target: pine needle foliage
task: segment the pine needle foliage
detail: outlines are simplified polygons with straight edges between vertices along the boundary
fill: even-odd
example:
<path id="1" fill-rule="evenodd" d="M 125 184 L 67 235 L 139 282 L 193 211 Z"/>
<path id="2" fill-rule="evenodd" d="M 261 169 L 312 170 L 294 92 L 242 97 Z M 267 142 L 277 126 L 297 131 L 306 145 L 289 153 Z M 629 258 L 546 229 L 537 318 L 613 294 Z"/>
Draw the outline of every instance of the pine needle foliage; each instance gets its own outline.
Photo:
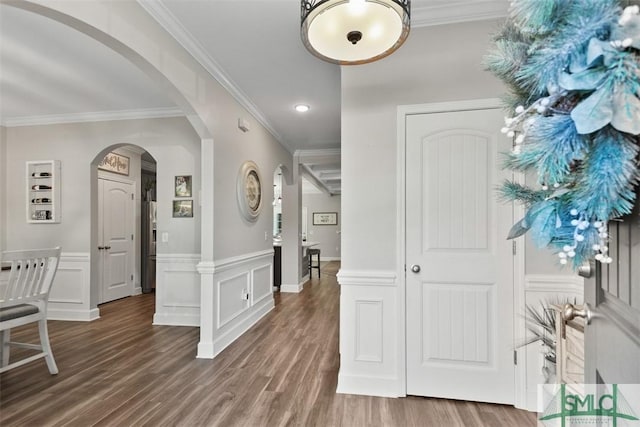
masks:
<path id="1" fill-rule="evenodd" d="M 507 92 L 503 97 L 509 116 L 502 131 L 515 141 L 514 151 L 505 157 L 504 166 L 515 171 L 537 173 L 537 184 L 530 187 L 507 181 L 499 190 L 501 199 L 523 203 L 527 214 L 512 227 L 509 239 L 531 231 L 533 241 L 541 247 L 550 247 L 558 254 L 559 262 L 576 267 L 593 257 L 602 262 L 613 262 L 608 252 L 607 221 L 632 213 L 640 175 L 640 0 L 513 0 L 509 15 L 502 29 L 495 35 L 493 49 L 485 56 L 485 66 L 505 83 Z"/>

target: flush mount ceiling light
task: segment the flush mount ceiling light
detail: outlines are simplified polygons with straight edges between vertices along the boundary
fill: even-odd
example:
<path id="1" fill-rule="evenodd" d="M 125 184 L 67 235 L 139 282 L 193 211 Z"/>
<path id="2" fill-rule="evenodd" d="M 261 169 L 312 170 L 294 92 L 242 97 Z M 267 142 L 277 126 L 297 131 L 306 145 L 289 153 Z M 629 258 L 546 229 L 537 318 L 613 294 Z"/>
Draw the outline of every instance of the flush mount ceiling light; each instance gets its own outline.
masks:
<path id="1" fill-rule="evenodd" d="M 301 38 L 307 49 L 316 56 L 327 61 L 344 65 L 362 64 L 375 61 L 389 55 L 401 46 L 408 36 L 410 28 L 410 0 L 301 0 Z"/>
<path id="2" fill-rule="evenodd" d="M 308 105 L 300 104 L 299 104 L 294 107 L 297 112 L 303 113 L 309 111 L 310 107 Z"/>

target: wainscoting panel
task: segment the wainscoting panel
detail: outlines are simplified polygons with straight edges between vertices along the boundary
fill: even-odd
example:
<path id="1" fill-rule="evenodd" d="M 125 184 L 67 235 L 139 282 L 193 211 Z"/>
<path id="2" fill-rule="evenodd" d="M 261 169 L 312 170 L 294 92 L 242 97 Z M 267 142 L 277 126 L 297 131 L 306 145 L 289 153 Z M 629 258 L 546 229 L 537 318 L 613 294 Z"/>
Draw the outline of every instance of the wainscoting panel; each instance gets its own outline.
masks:
<path id="1" fill-rule="evenodd" d="M 59 320 L 90 321 L 99 318 L 99 313 L 98 309 L 90 309 L 90 253 L 62 253 L 55 279 L 50 292 L 47 318 L 51 320 Z"/>
<path id="2" fill-rule="evenodd" d="M 249 308 L 249 304 L 250 272 L 244 272 L 217 282 L 218 300 L 220 303 L 217 324 L 218 329 L 226 325 L 242 313 Z"/>
<path id="3" fill-rule="evenodd" d="M 271 263 L 252 269 L 252 279 L 251 304 L 254 305 L 266 298 L 272 298 L 273 280 L 272 265 Z"/>
<path id="4" fill-rule="evenodd" d="M 380 299 L 376 300 L 358 300 L 355 302 L 356 312 L 356 338 L 355 361 L 376 362 L 381 363 L 383 360 L 383 331 L 382 327 L 383 321 L 383 300 Z"/>
<path id="5" fill-rule="evenodd" d="M 239 337 L 274 307 L 272 287 L 273 249 L 266 250 L 213 262 L 213 293 L 204 288 L 202 294 L 208 297 L 202 301 L 201 314 L 202 318 L 201 337 L 198 354 L 198 358 L 213 358 Z M 203 269 L 203 274 L 211 274 Z"/>
<path id="6" fill-rule="evenodd" d="M 196 269 L 196 267 L 200 260 L 200 254 L 158 254 L 156 258 L 156 311 L 152 324 L 157 325 L 200 326 L 200 276 Z"/>
<path id="7" fill-rule="evenodd" d="M 378 270 L 362 271 L 350 271 L 340 270 L 337 277 L 341 288 L 341 298 L 340 307 L 342 343 L 340 350 L 341 360 L 337 389 L 337 393 L 398 397 L 404 395 L 403 384 L 405 373 L 399 366 L 399 331 L 404 320 L 399 318 L 399 305 L 402 301 L 400 290 L 397 285 L 395 271 Z"/>

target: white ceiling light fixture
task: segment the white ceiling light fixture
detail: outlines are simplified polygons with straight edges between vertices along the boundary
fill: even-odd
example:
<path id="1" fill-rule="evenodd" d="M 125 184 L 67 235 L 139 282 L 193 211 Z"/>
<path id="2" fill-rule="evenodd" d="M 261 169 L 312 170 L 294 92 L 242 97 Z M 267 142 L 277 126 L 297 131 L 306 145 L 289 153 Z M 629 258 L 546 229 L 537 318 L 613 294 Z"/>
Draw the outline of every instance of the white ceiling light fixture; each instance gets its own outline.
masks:
<path id="1" fill-rule="evenodd" d="M 410 29 L 410 0 L 301 0 L 301 35 L 303 43 L 310 52 L 323 60 L 343 65 L 354 65 L 372 62 L 390 55 L 401 46 L 408 36 Z"/>
<path id="2" fill-rule="evenodd" d="M 310 107 L 307 105 L 303 104 L 299 104 L 294 107 L 297 112 L 303 113 L 309 111 Z"/>

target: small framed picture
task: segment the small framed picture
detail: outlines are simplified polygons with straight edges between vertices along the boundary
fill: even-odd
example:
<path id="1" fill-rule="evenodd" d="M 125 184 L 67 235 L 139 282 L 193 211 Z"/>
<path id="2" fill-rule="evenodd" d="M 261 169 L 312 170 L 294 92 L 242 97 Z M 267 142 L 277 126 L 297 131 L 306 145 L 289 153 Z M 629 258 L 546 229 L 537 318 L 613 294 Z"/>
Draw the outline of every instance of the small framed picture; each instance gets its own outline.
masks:
<path id="1" fill-rule="evenodd" d="M 337 212 L 313 212 L 313 225 L 337 225 L 338 223 Z"/>
<path id="2" fill-rule="evenodd" d="M 193 217 L 193 200 L 173 200 L 173 217 L 178 218 L 184 218 Z"/>
<path id="3" fill-rule="evenodd" d="M 192 175 L 186 175 L 184 176 L 175 176 L 175 197 L 192 197 Z"/>

